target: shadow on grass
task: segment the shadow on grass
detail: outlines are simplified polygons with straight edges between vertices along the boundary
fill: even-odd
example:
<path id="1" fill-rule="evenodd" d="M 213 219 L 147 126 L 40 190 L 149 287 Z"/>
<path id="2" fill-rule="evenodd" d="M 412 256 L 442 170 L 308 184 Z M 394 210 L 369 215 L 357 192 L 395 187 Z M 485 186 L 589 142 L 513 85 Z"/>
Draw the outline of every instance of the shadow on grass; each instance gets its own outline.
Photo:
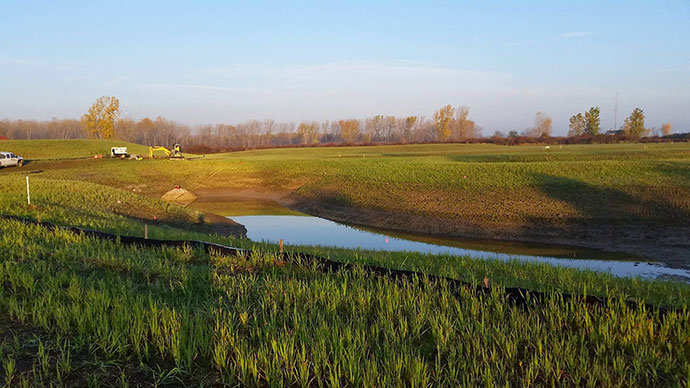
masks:
<path id="1" fill-rule="evenodd" d="M 665 224 L 674 223 L 687 223 L 690 219 L 690 212 L 686 209 L 678 207 L 670 203 L 661 196 L 659 192 L 642 192 L 638 197 L 614 188 L 598 187 L 569 178 L 539 173 L 535 173 L 530 176 L 536 186 L 541 192 L 554 199 L 566 202 L 576 208 L 584 218 L 596 223 L 600 222 L 613 224 L 626 223 L 638 224 L 643 223 Z"/>
<path id="2" fill-rule="evenodd" d="M 643 257 L 652 256 L 666 264 L 687 265 L 687 253 L 690 248 L 690 241 L 683 231 L 690 230 L 690 211 L 680 202 L 671 202 L 668 197 L 682 192 L 661 188 L 642 188 L 636 196 L 615 188 L 595 186 L 565 177 L 534 173 L 531 177 L 536 188 L 552 199 L 567 203 L 576 209 L 579 214 L 577 218 L 551 219 L 532 219 L 529 224 L 533 227 L 538 226 L 545 234 L 553 236 L 568 236 L 572 239 L 584 242 L 591 241 L 608 241 L 611 247 Z M 532 230 L 525 229 L 522 233 L 529 234 Z"/>
<path id="3" fill-rule="evenodd" d="M 134 214 L 130 214 L 113 209 L 112 213 L 121 216 L 126 220 L 135 222 L 140 226 L 137 230 L 123 220 L 112 219 L 112 224 L 108 225 L 108 218 L 102 218 L 103 224 L 96 226 L 85 221 L 97 219 L 97 215 L 76 206 L 68 206 L 58 201 L 53 201 L 43 199 L 37 210 L 28 217 L 33 218 L 39 213 L 50 213 L 50 209 L 55 208 L 65 210 L 65 214 L 85 222 L 80 222 L 73 220 L 50 220 L 59 224 L 89 227 L 96 227 L 97 229 L 119 234 L 143 236 L 144 230 L 144 225 L 173 228 L 183 231 L 190 231 L 208 234 L 216 234 L 220 236 L 246 238 L 247 231 L 245 227 L 225 217 L 210 213 L 205 213 L 199 220 L 191 220 L 182 216 L 174 216 L 155 220 L 153 215 L 146 216 Z"/>

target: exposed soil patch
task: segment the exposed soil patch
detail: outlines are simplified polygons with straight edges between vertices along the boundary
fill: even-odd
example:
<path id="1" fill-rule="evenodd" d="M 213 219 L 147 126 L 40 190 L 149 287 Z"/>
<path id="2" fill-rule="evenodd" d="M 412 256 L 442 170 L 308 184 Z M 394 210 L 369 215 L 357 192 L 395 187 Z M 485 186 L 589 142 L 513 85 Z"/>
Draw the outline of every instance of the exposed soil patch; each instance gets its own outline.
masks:
<path id="1" fill-rule="evenodd" d="M 213 233 L 225 236 L 234 236 L 245 237 L 247 232 L 246 228 L 242 225 L 228 218 L 212 213 L 204 213 L 204 222 L 202 225 L 201 231 L 205 231 L 208 233 Z"/>
<path id="2" fill-rule="evenodd" d="M 195 222 L 171 220 L 164 220 L 152 221 L 151 218 L 145 218 L 134 216 L 129 216 L 132 218 L 144 223 L 158 223 L 163 224 L 180 229 L 188 229 L 192 228 L 196 231 L 211 234 L 217 234 L 223 236 L 246 237 L 247 230 L 244 226 L 226 217 L 209 212 L 204 212 L 203 217 L 199 222 Z"/>
<path id="3" fill-rule="evenodd" d="M 230 216 L 236 215 L 261 214 L 293 214 L 294 212 L 289 209 L 293 202 L 289 196 L 291 192 L 285 191 L 277 191 L 273 192 L 253 190 L 209 189 L 199 189 L 193 192 L 198 198 L 189 206 L 204 212 L 210 212 Z"/>
<path id="4" fill-rule="evenodd" d="M 508 222 L 493 222 L 477 220 L 467 220 L 449 219 L 425 213 L 392 213 L 384 210 L 356 208 L 332 201 L 316 201 L 300 198 L 288 191 L 282 191 L 215 189 L 200 189 L 194 193 L 199 197 L 194 203 L 195 207 L 201 209 L 246 201 L 272 203 L 300 212 L 344 223 L 387 230 L 435 236 L 454 237 L 564 245 L 599 249 L 610 252 L 621 252 L 674 266 L 687 268 L 690 255 L 690 225 L 665 225 L 644 223 L 636 224 L 631 223 L 610 225 L 589 223 L 585 220 L 535 220 L 529 223 L 519 224 Z"/>
<path id="5" fill-rule="evenodd" d="M 611 252 L 622 252 L 679 267 L 687 268 L 690 255 L 690 226 L 634 224 L 618 225 L 595 225 L 574 221 L 562 220 L 557 224 L 536 221 L 527 225 L 519 225 L 508 223 L 493 223 L 468 220 L 452 220 L 425 214 L 396 213 L 392 214 L 383 210 L 352 208 L 310 201 L 295 201 L 291 207 L 302 212 L 339 222 L 405 232 L 441 236 L 543 243 L 593 248 Z"/>
<path id="6" fill-rule="evenodd" d="M 270 191 L 250 189 L 244 189 L 240 190 L 232 189 L 217 189 L 201 188 L 194 191 L 194 194 L 198 197 L 196 203 L 222 202 L 225 201 L 250 200 L 255 200 L 272 201 L 287 207 L 295 202 L 290 197 L 291 191 Z"/>
<path id="7" fill-rule="evenodd" d="M 216 214 L 208 209 L 200 209 L 204 214 L 202 222 L 192 224 L 184 222 L 169 221 L 165 223 L 171 226 L 183 229 L 192 227 L 197 231 L 204 233 L 215 234 L 225 236 L 246 237 L 247 230 L 244 226 L 224 216 Z M 135 192 L 143 192 L 145 185 L 127 185 L 125 189 Z M 192 196 L 197 193 L 187 192 Z M 196 199 L 189 203 L 197 203 Z M 172 202 L 180 204 L 173 200 Z"/>

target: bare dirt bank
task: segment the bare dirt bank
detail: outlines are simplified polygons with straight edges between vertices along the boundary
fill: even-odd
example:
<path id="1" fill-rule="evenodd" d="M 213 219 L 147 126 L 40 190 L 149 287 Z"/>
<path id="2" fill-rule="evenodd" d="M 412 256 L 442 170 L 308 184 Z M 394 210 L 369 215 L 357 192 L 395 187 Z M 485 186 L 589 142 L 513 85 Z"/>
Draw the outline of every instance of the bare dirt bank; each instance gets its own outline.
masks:
<path id="1" fill-rule="evenodd" d="M 226 236 L 246 237 L 247 231 L 244 226 L 228 218 L 212 213 L 204 213 L 204 221 L 203 228 L 208 230 L 208 232 Z"/>
<path id="2" fill-rule="evenodd" d="M 212 209 L 202 209 L 196 206 L 191 206 L 204 214 L 199 223 L 192 224 L 175 222 L 168 222 L 168 225 L 179 228 L 194 228 L 194 230 L 211 234 L 217 234 L 223 236 L 246 237 L 247 231 L 244 226 L 222 215 L 214 213 Z M 182 203 L 176 200 L 177 194 L 171 199 L 161 198 L 181 206 L 188 206 L 198 201 L 198 197 L 194 193 L 184 190 L 187 194 L 192 196 L 191 200 L 184 201 L 188 203 Z M 162 196 L 164 197 L 171 192 L 168 192 Z M 170 191 L 183 190 L 181 189 L 176 189 Z M 132 189 L 131 186 L 126 189 Z"/>
<path id="3" fill-rule="evenodd" d="M 600 249 L 605 251 L 626 253 L 639 258 L 662 262 L 673 266 L 686 268 L 690 267 L 690 226 L 641 224 L 637 225 L 593 225 L 579 220 L 575 221 L 562 220 L 557 225 L 540 220 L 524 225 L 493 223 L 480 223 L 447 219 L 429 214 L 391 213 L 381 210 L 338 207 L 317 202 L 296 200 L 291 204 L 291 208 L 309 214 L 344 223 L 411 233 L 449 237 L 454 237 L 564 245 Z"/>
<path id="4" fill-rule="evenodd" d="M 287 191 L 264 191 L 249 189 L 238 190 L 228 189 L 204 189 L 194 191 L 198 198 L 189 206 L 204 212 L 209 212 L 225 216 L 242 215 L 269 214 L 294 214 L 294 211 L 290 210 L 292 203 L 289 198 L 291 192 Z"/>
<path id="5" fill-rule="evenodd" d="M 651 225 L 647 223 L 618 225 L 595 225 L 583 220 L 560 220 L 556 223 L 551 220 L 535 220 L 529 223 L 519 225 L 508 223 L 480 223 L 467 220 L 447 219 L 434 214 L 418 213 L 393 213 L 378 209 L 370 209 L 336 206 L 331 203 L 303 199 L 288 191 L 273 191 L 251 190 L 203 189 L 194 192 L 198 197 L 195 206 L 202 210 L 219 206 L 225 202 L 234 206 L 243 201 L 270 204 L 343 223 L 409 233 L 445 237 L 471 238 L 487 240 L 508 241 L 562 245 L 599 249 L 610 252 L 622 252 L 641 259 L 663 262 L 672 266 L 689 268 L 690 262 L 690 225 Z"/>

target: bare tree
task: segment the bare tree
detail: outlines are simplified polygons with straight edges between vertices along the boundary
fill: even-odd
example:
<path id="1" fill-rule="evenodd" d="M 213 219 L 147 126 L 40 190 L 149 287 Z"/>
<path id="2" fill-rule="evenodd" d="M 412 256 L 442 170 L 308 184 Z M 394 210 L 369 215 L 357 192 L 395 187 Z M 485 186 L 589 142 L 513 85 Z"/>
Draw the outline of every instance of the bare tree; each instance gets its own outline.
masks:
<path id="1" fill-rule="evenodd" d="M 418 121 L 418 116 L 409 116 L 399 120 L 398 128 L 400 129 L 400 139 L 404 142 L 409 142 L 412 138 L 415 127 Z"/>
<path id="2" fill-rule="evenodd" d="M 535 122 L 533 127 L 529 128 L 524 131 L 524 135 L 532 137 L 547 137 L 551 135 L 552 125 L 552 119 L 544 112 L 540 111 L 535 114 Z"/>
<path id="3" fill-rule="evenodd" d="M 477 127 L 473 121 L 469 119 L 469 106 L 460 106 L 456 108 L 456 116 L 452 124 L 452 132 L 453 130 L 452 138 L 457 139 L 463 139 L 479 137 L 480 132 Z"/>
<path id="4" fill-rule="evenodd" d="M 302 140 L 302 144 L 308 145 L 309 144 L 314 144 L 318 143 L 318 123 L 314 122 L 307 123 L 303 122 L 298 127 L 298 133 Z"/>
<path id="5" fill-rule="evenodd" d="M 275 121 L 272 119 L 266 119 L 263 123 L 263 133 L 261 139 L 261 145 L 263 145 L 270 144 L 271 136 L 272 138 L 272 133 L 275 128 Z"/>
<path id="6" fill-rule="evenodd" d="M 416 129 L 413 133 L 413 141 L 426 142 L 433 141 L 437 139 L 438 134 L 436 125 L 434 121 L 429 120 L 425 117 L 421 116 L 419 119 L 415 128 Z"/>
<path id="7" fill-rule="evenodd" d="M 382 136 L 382 140 L 387 141 L 394 141 L 398 139 L 396 139 L 397 129 L 397 122 L 395 116 L 385 116 L 381 136 Z"/>

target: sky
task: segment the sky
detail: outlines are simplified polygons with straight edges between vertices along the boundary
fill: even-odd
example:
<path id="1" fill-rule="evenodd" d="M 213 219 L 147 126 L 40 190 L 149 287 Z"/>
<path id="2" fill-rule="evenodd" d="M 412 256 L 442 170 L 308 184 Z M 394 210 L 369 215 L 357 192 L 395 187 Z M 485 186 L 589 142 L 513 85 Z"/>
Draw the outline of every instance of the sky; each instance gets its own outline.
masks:
<path id="1" fill-rule="evenodd" d="M 102 94 L 119 98 L 123 117 L 138 118 L 163 116 L 186 124 L 229 123 L 270 118 L 280 121 L 318 121 L 386 115 L 431 117 L 434 111 L 447 104 L 470 106 L 470 117 L 490 135 L 497 131 L 523 130 L 533 124 L 536 111 L 544 111 L 554 119 L 554 134 L 566 134 L 569 116 L 598 105 L 604 130 L 614 127 L 616 93 L 618 102 L 617 125 L 636 107 L 644 109 L 648 128 L 671 122 L 674 133 L 690 131 L 690 1 L 346 1 L 159 1 L 28 1 L 0 0 L 0 118 L 23 119 L 79 118 Z"/>

